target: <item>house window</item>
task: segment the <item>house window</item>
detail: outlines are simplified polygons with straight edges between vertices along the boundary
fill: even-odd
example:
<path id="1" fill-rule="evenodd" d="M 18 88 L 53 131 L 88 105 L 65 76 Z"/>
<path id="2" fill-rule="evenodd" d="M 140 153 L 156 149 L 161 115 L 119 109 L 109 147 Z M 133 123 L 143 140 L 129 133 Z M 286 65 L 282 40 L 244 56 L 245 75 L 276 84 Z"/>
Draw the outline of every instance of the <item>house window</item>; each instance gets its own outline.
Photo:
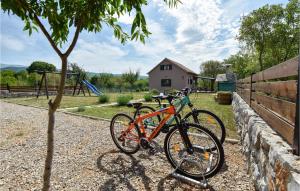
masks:
<path id="1" fill-rule="evenodd" d="M 193 84 L 193 79 L 194 78 L 190 77 L 188 79 L 188 84 L 192 84 L 191 85 Z"/>
<path id="2" fill-rule="evenodd" d="M 166 65 L 160 65 L 160 70 L 172 70 L 172 65 L 170 64 Z"/>
<path id="3" fill-rule="evenodd" d="M 171 79 L 162 79 L 161 82 L 161 87 L 171 87 Z"/>

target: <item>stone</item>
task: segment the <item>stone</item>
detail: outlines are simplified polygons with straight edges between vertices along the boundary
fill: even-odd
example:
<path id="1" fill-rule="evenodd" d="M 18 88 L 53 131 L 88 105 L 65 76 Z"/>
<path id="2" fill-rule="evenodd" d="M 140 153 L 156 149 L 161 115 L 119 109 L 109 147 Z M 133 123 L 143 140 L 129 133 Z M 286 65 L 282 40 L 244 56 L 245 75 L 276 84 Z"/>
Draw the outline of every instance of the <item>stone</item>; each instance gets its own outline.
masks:
<path id="1" fill-rule="evenodd" d="M 257 190 L 300 190 L 300 161 L 298 156 L 293 155 L 290 151 L 292 149 L 290 145 L 281 138 L 270 126 L 251 109 L 237 93 L 233 93 L 233 100 L 232 104 L 238 132 L 241 137 L 242 150 L 247 159 L 248 169 Z"/>

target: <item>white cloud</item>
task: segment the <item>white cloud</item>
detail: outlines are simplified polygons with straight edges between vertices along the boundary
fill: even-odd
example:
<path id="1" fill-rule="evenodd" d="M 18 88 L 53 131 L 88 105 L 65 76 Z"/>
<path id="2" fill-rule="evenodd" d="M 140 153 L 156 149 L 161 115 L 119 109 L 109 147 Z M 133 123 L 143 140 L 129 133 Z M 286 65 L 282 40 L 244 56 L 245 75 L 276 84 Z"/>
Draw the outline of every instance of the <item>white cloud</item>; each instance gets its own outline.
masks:
<path id="1" fill-rule="evenodd" d="M 126 15 L 121 15 L 118 20 L 120 23 L 127 24 L 128 25 L 132 24 L 132 23 L 134 19 L 134 14 L 128 15 L 130 14 L 124 14 Z"/>
<path id="2" fill-rule="evenodd" d="M 1 34 L 0 39 L 1 43 L 1 47 L 16 51 L 20 51 L 24 50 L 25 46 L 25 45 L 19 38 L 12 36 L 4 34 Z"/>
<path id="3" fill-rule="evenodd" d="M 105 42 L 101 43 L 97 42 L 88 42 L 84 40 L 80 39 L 78 41 L 77 47 L 72 53 L 69 60 L 72 62 L 75 62 L 84 67 L 87 71 L 98 72 L 114 72 L 114 71 L 110 69 L 123 57 L 127 55 L 127 52 L 119 47 L 110 44 Z"/>
<path id="4" fill-rule="evenodd" d="M 146 41 L 145 45 L 138 41 L 134 41 L 129 43 L 130 44 L 135 48 L 137 54 L 139 55 L 152 57 L 159 57 L 164 53 L 174 53 L 176 50 L 174 46 L 174 40 L 173 40 L 171 35 L 167 35 L 165 30 L 164 29 L 159 23 L 152 20 L 148 19 L 148 27 L 150 32 L 152 33 Z"/>
<path id="5" fill-rule="evenodd" d="M 199 66 L 202 62 L 210 59 L 221 60 L 232 54 L 236 53 L 238 50 L 238 43 L 235 38 L 238 32 L 239 22 L 239 16 L 234 16 L 230 17 L 225 15 L 230 13 L 230 7 L 236 8 L 235 2 L 227 4 L 228 9 L 224 7 L 220 0 L 192 0 L 184 1 L 175 8 L 171 9 L 159 0 L 155 0 L 156 5 L 159 7 L 160 13 L 175 19 L 176 27 L 174 37 L 177 41 L 171 43 L 175 50 L 169 57 L 176 59 L 197 72 L 199 71 Z"/>
<path id="6" fill-rule="evenodd" d="M 162 6 L 162 10 L 173 17 L 177 19 L 176 39 L 177 43 L 183 43 L 188 42 L 196 38 L 206 40 L 213 39 L 218 35 L 217 30 L 221 29 L 221 24 L 220 19 L 223 11 L 220 7 L 220 2 L 216 0 L 208 0 L 204 1 L 196 0 L 187 0 L 189 1 L 184 1 L 175 9 L 171 9 L 164 5 Z"/>

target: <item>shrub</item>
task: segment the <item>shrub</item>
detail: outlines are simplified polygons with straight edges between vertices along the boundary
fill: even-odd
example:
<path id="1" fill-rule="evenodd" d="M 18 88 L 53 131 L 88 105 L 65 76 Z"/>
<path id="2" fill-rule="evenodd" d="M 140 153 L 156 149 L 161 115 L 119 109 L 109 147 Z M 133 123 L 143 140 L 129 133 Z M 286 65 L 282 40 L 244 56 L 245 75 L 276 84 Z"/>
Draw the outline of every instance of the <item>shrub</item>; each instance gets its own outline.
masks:
<path id="1" fill-rule="evenodd" d="M 117 99 L 117 104 L 120 106 L 124 106 L 132 99 L 132 95 L 121 95 L 123 96 L 118 96 Z"/>
<path id="2" fill-rule="evenodd" d="M 86 106 L 79 106 L 77 110 L 77 112 L 84 112 L 86 108 L 84 107 Z"/>
<path id="3" fill-rule="evenodd" d="M 160 93 L 157 89 L 153 89 L 149 92 L 153 95 L 158 95 Z"/>
<path id="4" fill-rule="evenodd" d="M 152 100 L 152 94 L 150 93 L 148 93 L 144 95 L 144 100 L 147 102 L 151 102 Z"/>
<path id="5" fill-rule="evenodd" d="M 109 102 L 109 96 L 105 94 L 103 94 L 99 96 L 98 102 L 101 103 L 105 103 Z"/>

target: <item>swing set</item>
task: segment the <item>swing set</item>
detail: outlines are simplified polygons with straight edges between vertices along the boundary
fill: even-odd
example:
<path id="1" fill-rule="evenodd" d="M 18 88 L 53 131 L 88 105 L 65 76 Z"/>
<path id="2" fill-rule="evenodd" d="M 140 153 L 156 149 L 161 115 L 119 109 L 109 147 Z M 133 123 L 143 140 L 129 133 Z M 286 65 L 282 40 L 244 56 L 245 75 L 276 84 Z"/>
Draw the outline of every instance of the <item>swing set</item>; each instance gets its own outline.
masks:
<path id="1" fill-rule="evenodd" d="M 49 99 L 49 91 L 53 91 L 57 92 L 58 90 L 58 86 L 49 86 L 48 83 L 48 74 L 61 74 L 61 72 L 57 72 L 39 71 L 35 71 L 39 74 L 43 76 L 38 84 L 37 94 L 36 97 L 38 98 L 41 94 L 43 83 L 44 85 L 44 89 L 47 99 Z M 81 91 L 85 97 L 84 85 L 84 81 L 86 81 L 86 77 L 85 73 L 83 76 L 81 73 L 73 73 L 69 72 L 68 71 L 67 76 L 69 79 L 71 75 L 76 77 L 76 82 L 74 86 L 65 86 L 65 90 L 67 89 L 71 90 L 70 89 L 74 90 L 72 92 L 73 97 L 76 93 L 77 90 L 77 95 L 79 95 Z M 87 88 L 87 93 L 88 91 L 89 96 L 91 96 L 91 92 L 90 94 L 89 88 Z"/>

